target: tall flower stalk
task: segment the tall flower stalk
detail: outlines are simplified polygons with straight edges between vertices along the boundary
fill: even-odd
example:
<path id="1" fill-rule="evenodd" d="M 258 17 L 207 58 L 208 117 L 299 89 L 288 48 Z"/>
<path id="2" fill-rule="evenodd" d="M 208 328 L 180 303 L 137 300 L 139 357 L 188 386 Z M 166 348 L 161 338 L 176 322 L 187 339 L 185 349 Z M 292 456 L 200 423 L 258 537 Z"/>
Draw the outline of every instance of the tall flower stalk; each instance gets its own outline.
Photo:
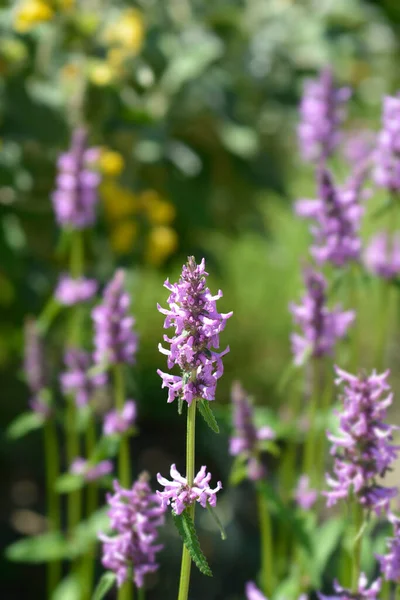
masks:
<path id="1" fill-rule="evenodd" d="M 171 474 L 175 481 L 169 482 L 159 475 L 159 480 L 166 488 L 165 492 L 159 492 L 172 505 L 175 516 L 184 513 L 194 522 L 195 500 L 199 501 L 204 507 L 215 505 L 215 494 L 221 486 L 220 482 L 214 491 L 207 487 L 212 474 L 207 474 L 204 466 L 195 478 L 195 430 L 197 405 L 201 402 L 202 412 L 208 410 L 202 403 L 214 400 L 217 382 L 223 372 L 222 356 L 229 352 L 229 347 L 219 353 L 214 350 L 219 347 L 219 336 L 232 313 L 224 314 L 217 313 L 216 302 L 222 295 L 221 290 L 214 297 L 206 286 L 206 273 L 204 258 L 198 266 L 193 257 L 189 257 L 187 264 L 183 266 L 180 280 L 175 285 L 166 280 L 165 287 L 171 292 L 168 299 L 169 309 L 163 309 L 158 304 L 158 310 L 166 316 L 164 328 L 175 327 L 175 335 L 171 338 L 164 334 L 164 341 L 171 345 L 168 350 L 159 345 L 160 352 L 168 356 L 168 367 L 178 366 L 182 372 L 179 376 L 157 371 L 163 381 L 162 387 L 168 387 L 168 402 L 172 402 L 177 398 L 180 413 L 185 401 L 187 405 L 186 461 L 186 479 L 179 475 L 176 470 L 171 468 Z M 189 592 L 191 565 L 192 560 L 189 548 L 184 544 L 182 558 L 178 600 L 187 600 Z"/>

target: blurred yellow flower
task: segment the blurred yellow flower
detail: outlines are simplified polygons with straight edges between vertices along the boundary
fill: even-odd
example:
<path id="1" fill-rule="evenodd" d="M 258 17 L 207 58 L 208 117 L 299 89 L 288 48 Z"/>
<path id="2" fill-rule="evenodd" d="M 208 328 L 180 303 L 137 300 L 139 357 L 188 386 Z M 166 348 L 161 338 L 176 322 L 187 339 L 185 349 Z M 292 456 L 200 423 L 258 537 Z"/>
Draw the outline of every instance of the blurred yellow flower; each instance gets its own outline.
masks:
<path id="1" fill-rule="evenodd" d="M 44 22 L 49 21 L 54 17 L 54 11 L 50 4 L 44 0 L 25 0 L 24 2 L 20 3 L 16 10 L 14 22 L 14 29 L 20 33 L 27 33 L 37 25 Z"/>
<path id="2" fill-rule="evenodd" d="M 115 177 L 119 175 L 122 171 L 124 167 L 124 160 L 121 154 L 114 150 L 104 149 L 100 155 L 99 161 L 99 165 L 101 172 L 105 175 Z"/>
<path id="3" fill-rule="evenodd" d="M 92 83 L 100 87 L 107 86 L 113 82 L 115 73 L 111 66 L 105 61 L 100 61 L 100 60 L 92 63 L 89 69 L 89 78 Z"/>
<path id="4" fill-rule="evenodd" d="M 141 13 L 137 10 L 133 8 L 129 8 L 122 12 L 119 18 L 113 23 L 109 25 L 105 32 L 105 41 L 109 44 L 119 46 L 128 50 L 132 53 L 137 54 L 141 48 L 143 43 L 145 31 L 143 19 Z"/>
<path id="5" fill-rule="evenodd" d="M 169 227 L 165 226 L 157 226 L 150 231 L 146 248 L 146 258 L 149 263 L 155 266 L 158 266 L 164 262 L 164 260 L 176 250 L 178 245 L 178 237 L 176 231 Z"/>
<path id="6" fill-rule="evenodd" d="M 126 220 L 113 226 L 110 235 L 110 240 L 113 251 L 119 254 L 124 254 L 130 252 L 132 249 L 133 244 L 137 236 L 138 228 L 136 223 L 132 220 Z"/>
<path id="7" fill-rule="evenodd" d="M 176 211 L 174 205 L 164 199 L 154 190 L 147 190 L 141 193 L 140 198 L 143 208 L 146 213 L 149 220 L 153 225 L 167 225 L 172 223 L 176 215 Z"/>
<path id="8" fill-rule="evenodd" d="M 130 190 L 121 186 L 112 180 L 108 180 L 103 182 L 101 186 L 101 194 L 104 201 L 106 215 L 109 220 L 119 220 L 124 217 L 133 215 L 137 212 L 139 204 L 137 196 Z"/>

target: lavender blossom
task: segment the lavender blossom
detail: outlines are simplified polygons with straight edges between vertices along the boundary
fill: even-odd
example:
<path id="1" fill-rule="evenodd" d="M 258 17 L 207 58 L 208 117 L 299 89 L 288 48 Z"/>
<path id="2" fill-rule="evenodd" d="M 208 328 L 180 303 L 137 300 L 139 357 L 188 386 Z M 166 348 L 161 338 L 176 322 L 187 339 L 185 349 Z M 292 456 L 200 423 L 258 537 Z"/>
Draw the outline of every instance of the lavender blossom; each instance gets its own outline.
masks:
<path id="1" fill-rule="evenodd" d="M 365 169 L 358 170 L 353 174 L 342 188 L 335 186 L 332 176 L 326 168 L 321 168 L 318 175 L 319 183 L 319 199 L 313 200 L 304 199 L 296 202 L 295 211 L 298 216 L 313 219 L 315 222 L 310 230 L 314 239 L 310 252 L 319 266 L 329 262 L 338 267 L 342 266 L 353 260 L 359 260 L 361 249 L 360 229 L 362 216 L 364 211 L 360 201 L 363 196 L 362 189 L 366 173 Z"/>
<path id="2" fill-rule="evenodd" d="M 378 579 L 372 583 L 370 587 L 368 587 L 367 579 L 364 573 L 360 574 L 358 588 L 356 594 L 340 586 L 336 580 L 334 583 L 334 589 L 336 593 L 334 596 L 327 596 L 320 593 L 318 594 L 319 600 L 378 600 L 381 589 L 381 579 Z"/>
<path id="3" fill-rule="evenodd" d="M 78 408 L 80 408 L 87 405 L 95 392 L 97 388 L 104 386 L 108 377 L 103 373 L 99 373 L 91 374 L 89 370 L 91 366 L 91 358 L 89 354 L 77 348 L 68 348 L 65 354 L 64 361 L 67 369 L 60 377 L 61 386 L 64 394 L 73 394 Z"/>
<path id="4" fill-rule="evenodd" d="M 212 350 L 219 347 L 219 334 L 223 331 L 227 319 L 234 313 L 221 314 L 217 312 L 216 301 L 223 296 L 220 290 L 217 295 L 212 296 L 210 291 L 206 286 L 206 278 L 205 263 L 204 258 L 198 266 L 193 257 L 189 257 L 187 264 L 183 266 L 181 278 L 177 284 L 171 284 L 167 278 L 164 285 L 171 293 L 168 299 L 169 310 L 157 306 L 158 310 L 166 316 L 163 328 L 175 327 L 175 336 L 170 338 L 166 335 L 162 338 L 171 345 L 169 351 L 159 345 L 160 352 L 168 356 L 168 369 L 178 364 L 183 374 L 179 376 L 157 371 L 163 381 L 162 386 L 169 388 L 168 395 L 168 402 L 172 402 L 176 397 L 183 398 L 189 405 L 196 399 L 214 400 L 217 382 L 223 373 L 222 356 L 229 352 L 229 347 L 219 353 Z"/>
<path id="5" fill-rule="evenodd" d="M 376 151 L 374 156 L 375 160 L 375 167 L 373 171 L 373 175 L 376 185 L 386 189 L 391 193 L 396 193 L 400 191 L 400 96 L 386 96 L 383 101 L 382 128 L 378 135 Z"/>
<path id="6" fill-rule="evenodd" d="M 241 455 L 245 457 L 247 464 L 248 475 L 251 480 L 256 481 L 262 479 L 266 474 L 265 469 L 260 460 L 260 455 L 263 449 L 261 442 L 274 439 L 276 435 L 271 428 L 267 426 L 257 429 L 254 423 L 253 409 L 248 397 L 238 381 L 233 383 L 232 390 L 233 412 L 234 434 L 230 441 L 230 454 L 234 456 Z"/>
<path id="7" fill-rule="evenodd" d="M 104 418 L 103 430 L 104 436 L 109 436 L 117 434 L 121 435 L 133 426 L 135 422 L 137 413 L 136 404 L 133 400 L 127 400 L 124 405 L 122 412 L 115 410 L 110 411 Z"/>
<path id="8" fill-rule="evenodd" d="M 165 491 L 157 491 L 157 494 L 161 500 L 164 509 L 170 504 L 175 514 L 179 515 L 189 506 L 198 501 L 204 509 L 208 504 L 213 507 L 216 507 L 216 494 L 222 487 L 220 480 L 214 490 L 208 486 L 211 479 L 211 473 L 207 473 L 206 466 L 202 466 L 193 481 L 193 485 L 189 486 L 187 480 L 177 471 L 175 463 L 170 467 L 171 482 L 158 473 L 157 478 L 158 482 L 165 487 Z"/>
<path id="9" fill-rule="evenodd" d="M 158 566 L 155 559 L 156 553 L 161 550 L 162 546 L 155 543 L 158 537 L 158 529 L 164 522 L 164 509 L 157 495 L 152 493 L 148 481 L 148 475 L 144 472 L 129 490 L 122 488 L 116 480 L 114 484 L 114 494 L 107 495 L 107 501 L 110 508 L 108 512 L 111 527 L 116 534 L 110 537 L 100 532 L 99 538 L 103 543 L 102 565 L 116 574 L 119 588 L 130 576 L 130 569 L 132 569 L 133 579 L 138 588 L 143 587 L 145 574 L 157 571 Z"/>
<path id="10" fill-rule="evenodd" d="M 304 510 L 310 510 L 315 503 L 318 497 L 318 493 L 316 489 L 310 488 L 310 479 L 308 475 L 303 475 L 299 478 L 297 487 L 294 495 L 296 504 Z"/>
<path id="11" fill-rule="evenodd" d="M 352 494 L 366 510 L 374 510 L 378 515 L 388 510 L 390 501 L 397 493 L 397 487 L 388 488 L 378 483 L 377 479 L 383 477 L 391 467 L 396 458 L 400 447 L 392 444 L 394 430 L 399 428 L 384 423 L 388 407 L 392 404 L 392 394 L 387 392 L 391 389 L 387 382 L 389 371 L 379 375 L 374 371 L 369 377 L 364 373 L 357 377 L 336 367 L 337 378 L 335 382 L 337 386 L 344 382 L 343 409 L 339 414 L 339 436 L 327 433 L 328 438 L 332 443 L 331 454 L 335 457 L 333 470 L 336 478 L 327 475 L 327 482 L 331 490 L 323 493 L 327 498 L 327 505 L 331 506 L 341 499 L 348 499 Z"/>
<path id="12" fill-rule="evenodd" d="M 99 151 L 94 148 L 87 148 L 87 132 L 82 128 L 74 130 L 71 147 L 69 151 L 60 155 L 58 162 L 59 173 L 56 181 L 57 187 L 52 196 L 52 201 L 58 224 L 62 227 L 69 227 L 75 229 L 82 229 L 92 225 L 95 220 L 95 209 L 98 198 L 97 190 L 100 182 L 100 175 L 92 170 L 94 162 L 98 159 Z"/>
<path id="13" fill-rule="evenodd" d="M 104 460 L 94 465 L 93 465 L 88 461 L 81 457 L 77 457 L 72 463 L 70 468 L 70 472 L 75 475 L 80 475 L 84 477 L 85 481 L 92 482 L 112 473 L 113 469 L 113 463 L 109 460 Z"/>
<path id="14" fill-rule="evenodd" d="M 400 231 L 393 234 L 391 238 L 385 232 L 381 232 L 373 236 L 368 245 L 364 253 L 364 263 L 369 272 L 389 280 L 398 277 L 400 273 Z"/>
<path id="15" fill-rule="evenodd" d="M 380 563 L 381 571 L 386 581 L 393 581 L 399 584 L 400 582 L 400 519 L 391 513 L 389 515 L 389 520 L 393 526 L 393 537 L 386 540 L 386 543 L 388 550 L 387 554 L 383 555 L 378 555 L 376 556 Z"/>
<path id="16" fill-rule="evenodd" d="M 48 379 L 44 356 L 43 344 L 36 321 L 29 319 L 25 323 L 24 332 L 25 336 L 24 357 L 24 370 L 27 385 L 31 394 L 30 405 L 32 410 L 46 418 L 50 415 L 50 408 L 44 398 L 44 391 L 48 384 Z"/>
<path id="17" fill-rule="evenodd" d="M 257 587 L 254 582 L 251 581 L 246 584 L 245 590 L 246 596 L 246 600 L 268 600 Z"/>
<path id="18" fill-rule="evenodd" d="M 352 93 L 348 87 L 336 89 L 332 71 L 328 66 L 321 73 L 318 79 L 309 80 L 306 84 L 300 106 L 300 123 L 298 127 L 298 139 L 303 160 L 317 162 L 324 160 L 330 156 L 340 141 L 340 134 L 339 129 L 346 115 L 345 105 Z"/>
<path id="19" fill-rule="evenodd" d="M 343 142 L 343 155 L 346 161 L 358 169 L 361 166 L 369 166 L 370 163 L 373 157 L 373 152 L 376 141 L 376 136 L 373 131 L 366 129 L 360 129 L 358 130 L 354 130 L 347 133 Z"/>
<path id="20" fill-rule="evenodd" d="M 95 294 L 97 290 L 97 282 L 94 280 L 82 278 L 75 279 L 65 274 L 60 277 L 60 278 L 55 291 L 55 296 L 59 303 L 66 306 L 71 306 L 81 302 L 89 301 Z"/>
<path id="21" fill-rule="evenodd" d="M 295 322 L 302 330 L 302 334 L 294 333 L 291 336 L 292 349 L 294 356 L 295 365 L 302 365 L 309 352 L 314 358 L 332 354 L 336 342 L 345 336 L 350 325 L 355 319 L 355 311 L 342 311 L 341 306 L 337 305 L 334 309 L 329 310 L 326 305 L 326 293 L 327 283 L 322 274 L 308 268 L 304 273 L 306 292 L 302 299 L 301 304 L 290 304 L 289 308 Z"/>
<path id="22" fill-rule="evenodd" d="M 95 346 L 94 359 L 95 363 L 100 365 L 104 364 L 111 365 L 123 363 L 134 364 L 137 348 L 137 337 L 133 330 L 134 318 L 129 315 L 130 297 L 124 288 L 125 280 L 125 273 L 120 269 L 105 289 L 103 296 L 103 302 L 91 311 L 95 329 Z"/>

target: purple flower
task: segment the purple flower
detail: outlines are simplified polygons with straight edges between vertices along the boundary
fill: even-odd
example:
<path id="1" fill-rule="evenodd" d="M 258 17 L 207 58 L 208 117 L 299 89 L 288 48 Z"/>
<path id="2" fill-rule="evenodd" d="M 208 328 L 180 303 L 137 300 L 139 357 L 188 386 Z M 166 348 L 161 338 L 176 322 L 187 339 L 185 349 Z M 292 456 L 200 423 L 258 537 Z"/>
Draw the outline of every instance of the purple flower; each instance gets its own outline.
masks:
<path id="1" fill-rule="evenodd" d="M 383 555 L 378 555 L 376 556 L 380 563 L 381 571 L 386 581 L 392 581 L 400 583 L 400 519 L 391 513 L 389 515 L 389 520 L 393 526 L 393 537 L 386 540 L 386 543 L 388 550 L 387 554 Z"/>
<path id="2" fill-rule="evenodd" d="M 213 507 L 216 507 L 216 494 L 222 487 L 220 480 L 214 490 L 208 486 L 211 479 L 211 473 L 207 473 L 206 466 L 202 466 L 200 470 L 195 477 L 192 486 L 188 485 L 187 480 L 177 470 L 174 463 L 170 469 L 170 473 L 172 481 L 167 480 L 158 473 L 157 478 L 158 482 L 165 487 L 165 491 L 157 491 L 157 494 L 161 500 L 163 508 L 170 504 L 175 514 L 179 515 L 189 506 L 198 501 L 204 509 L 208 504 Z"/>
<path id="3" fill-rule="evenodd" d="M 67 275 L 62 275 L 60 278 L 55 291 L 55 297 L 62 305 L 69 306 L 90 300 L 95 294 L 97 290 L 97 282 L 94 280 L 82 278 L 75 279 Z"/>
<path id="4" fill-rule="evenodd" d="M 303 296 L 301 304 L 291 304 L 289 308 L 295 323 L 302 329 L 302 334 L 294 333 L 291 336 L 292 349 L 294 356 L 295 365 L 302 365 L 309 351 L 314 358 L 332 354 L 333 349 L 337 340 L 345 336 L 349 326 L 354 321 L 355 315 L 354 311 L 342 311 L 341 306 L 337 305 L 334 309 L 329 310 L 326 305 L 326 281 L 322 274 L 309 268 L 304 271 L 304 277 L 307 293 Z"/>
<path id="5" fill-rule="evenodd" d="M 91 366 L 91 358 L 89 354 L 76 348 L 69 348 L 64 355 L 64 361 L 67 369 L 60 377 L 61 386 L 64 394 L 73 394 L 78 408 L 87 405 L 97 388 L 105 385 L 107 377 L 105 373 L 90 374 L 89 370 Z"/>
<path id="6" fill-rule="evenodd" d="M 348 87 L 336 89 L 332 71 L 328 66 L 321 73 L 318 79 L 309 80 L 306 84 L 300 106 L 300 122 L 298 128 L 298 139 L 303 160 L 315 162 L 328 158 L 340 141 L 339 129 L 346 115 L 345 105 L 352 93 Z"/>
<path id="7" fill-rule="evenodd" d="M 400 233 L 396 232 L 391 238 L 385 232 L 381 232 L 373 236 L 368 245 L 364 253 L 364 263 L 367 269 L 372 273 L 386 279 L 392 279 L 400 275 Z"/>
<path id="8" fill-rule="evenodd" d="M 385 188 L 392 193 L 397 193 L 400 189 L 400 96 L 386 96 L 383 101 L 382 128 L 378 135 L 376 151 L 374 155 L 375 161 L 375 166 L 373 175 L 376 185 Z"/>
<path id="9" fill-rule="evenodd" d="M 336 593 L 334 596 L 328 596 L 318 593 L 319 600 L 378 600 L 381 587 L 381 579 L 378 579 L 369 586 L 365 574 L 361 573 L 359 579 L 358 590 L 355 594 L 339 585 L 337 581 L 334 582 L 334 589 Z"/>
<path id="10" fill-rule="evenodd" d="M 87 134 L 84 129 L 80 128 L 74 131 L 70 150 L 60 155 L 58 162 L 59 173 L 56 181 L 57 187 L 52 196 L 52 200 L 58 224 L 63 227 L 70 227 L 76 229 L 82 229 L 93 224 L 95 220 L 95 209 L 98 198 L 98 188 L 100 181 L 100 175 L 91 169 L 99 154 L 98 150 L 94 148 L 87 148 Z"/>
<path id="11" fill-rule="evenodd" d="M 158 537 L 158 529 L 164 522 L 164 509 L 157 495 L 152 493 L 148 481 L 148 475 L 144 472 L 133 485 L 131 490 L 122 488 L 117 481 L 113 482 L 115 494 L 107 496 L 107 501 L 110 508 L 108 512 L 111 528 L 116 534 L 110 537 L 100 532 L 99 538 L 103 543 L 102 565 L 116 574 L 118 587 L 122 585 L 128 578 L 132 568 L 135 585 L 140 589 L 144 584 L 144 576 L 148 573 L 156 571 L 158 567 L 155 558 L 163 546 L 155 544 Z"/>
<path id="12" fill-rule="evenodd" d="M 310 480 L 308 475 L 303 475 L 299 478 L 297 487 L 295 491 L 295 500 L 298 506 L 307 511 L 312 508 L 318 498 L 318 494 L 317 490 L 310 488 Z"/>
<path id="13" fill-rule="evenodd" d="M 180 397 L 190 405 L 194 399 L 214 400 L 217 382 L 223 373 L 222 357 L 229 351 L 229 347 L 219 353 L 212 348 L 219 348 L 219 335 L 223 330 L 227 320 L 233 313 L 221 314 L 217 312 L 216 301 L 223 296 L 220 290 L 217 295 L 212 296 L 210 291 L 206 286 L 206 278 L 205 263 L 204 258 L 198 266 L 193 257 L 189 257 L 187 264 L 183 266 L 181 278 L 177 284 L 171 284 L 167 278 L 164 285 L 171 293 L 168 299 L 169 310 L 157 306 L 158 311 L 167 316 L 164 323 L 164 328 L 175 327 L 175 334 L 171 339 L 166 335 L 162 338 L 171 345 L 169 351 L 159 345 L 160 352 L 168 356 L 168 368 L 178 365 L 182 372 L 181 376 L 168 374 L 161 371 L 157 371 L 163 381 L 162 386 L 169 388 L 168 395 L 168 402 L 172 402 L 176 397 Z"/>
<path id="14" fill-rule="evenodd" d="M 397 493 L 397 488 L 386 488 L 376 480 L 383 477 L 396 459 L 400 447 L 392 444 L 394 427 L 384 423 L 388 407 L 392 404 L 392 394 L 387 392 L 391 389 L 387 382 L 389 371 L 379 375 L 375 371 L 369 376 L 362 374 L 358 377 L 350 374 L 336 367 L 337 378 L 335 382 L 337 386 L 344 382 L 343 409 L 339 414 L 339 433 L 337 437 L 328 431 L 327 435 L 332 444 L 331 454 L 335 457 L 333 469 L 335 477 L 327 476 L 327 482 L 331 490 L 323 493 L 327 498 L 327 505 L 331 506 L 341 499 L 348 499 L 353 493 L 365 510 L 373 509 L 378 515 L 388 510 L 390 501 Z"/>
<path id="15" fill-rule="evenodd" d="M 354 173 L 342 188 L 335 187 L 331 173 L 325 168 L 320 168 L 319 173 L 319 200 L 300 200 L 296 202 L 295 211 L 298 216 L 313 219 L 315 223 L 310 230 L 313 236 L 314 240 L 310 250 L 312 256 L 319 265 L 329 262 L 338 267 L 342 266 L 353 260 L 359 260 L 361 248 L 360 230 L 361 218 L 364 210 L 360 202 L 366 171 L 360 170 Z"/>
<path id="16" fill-rule="evenodd" d="M 262 451 L 262 441 L 275 439 L 275 434 L 271 428 L 267 426 L 257 429 L 254 423 L 253 409 L 249 399 L 239 382 L 234 382 L 232 389 L 234 436 L 230 440 L 230 454 L 234 456 L 243 455 L 247 461 L 248 477 L 254 481 L 261 479 L 266 475 L 266 471 L 260 460 L 260 454 Z"/>
<path id="17" fill-rule="evenodd" d="M 48 378 L 44 355 L 43 342 L 40 335 L 36 321 L 32 319 L 27 319 L 25 323 L 24 332 L 25 337 L 24 352 L 24 372 L 27 385 L 31 394 L 30 405 L 32 410 L 46 418 L 50 416 L 50 408 L 45 398 L 44 391 L 48 384 Z"/>
<path id="18" fill-rule="evenodd" d="M 254 582 L 251 581 L 246 584 L 245 590 L 246 596 L 246 600 L 268 600 L 261 592 L 257 587 Z"/>
<path id="19" fill-rule="evenodd" d="M 116 434 L 123 434 L 134 425 L 137 413 L 136 404 L 133 400 L 127 400 L 124 405 L 122 412 L 115 410 L 110 411 L 105 417 L 104 420 L 103 431 L 104 435 L 109 436 Z"/>
<path id="20" fill-rule="evenodd" d="M 103 296 L 103 302 L 91 311 L 95 329 L 95 346 L 94 359 L 96 364 L 105 364 L 110 365 L 122 363 L 134 364 L 135 356 L 137 349 L 137 337 L 133 330 L 134 318 L 129 315 L 130 297 L 124 288 L 125 280 L 125 273 L 120 269 L 105 289 Z"/>
<path id="21" fill-rule="evenodd" d="M 346 161 L 357 168 L 363 165 L 368 165 L 371 161 L 375 144 L 376 144 L 376 136 L 373 131 L 366 129 L 361 129 L 348 132 L 343 141 L 343 155 Z"/>
<path id="22" fill-rule="evenodd" d="M 90 482 L 94 481 L 103 477 L 111 473 L 113 469 L 113 463 L 109 460 L 104 460 L 94 465 L 91 465 L 90 462 L 81 457 L 77 457 L 72 463 L 70 468 L 70 472 L 75 475 L 80 475 L 84 477 L 85 481 Z"/>

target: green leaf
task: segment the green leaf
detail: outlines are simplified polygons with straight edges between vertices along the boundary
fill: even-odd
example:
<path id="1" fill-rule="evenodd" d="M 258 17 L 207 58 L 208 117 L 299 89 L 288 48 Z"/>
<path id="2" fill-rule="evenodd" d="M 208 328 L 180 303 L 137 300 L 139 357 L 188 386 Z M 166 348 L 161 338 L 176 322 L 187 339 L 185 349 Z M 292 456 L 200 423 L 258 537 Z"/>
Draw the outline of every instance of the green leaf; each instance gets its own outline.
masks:
<path id="1" fill-rule="evenodd" d="M 28 433 L 42 427 L 46 419 L 41 415 L 32 411 L 23 413 L 14 419 L 7 429 L 6 432 L 6 436 L 10 439 L 15 440 L 20 438 L 24 436 Z"/>
<path id="2" fill-rule="evenodd" d="M 87 520 L 80 523 L 74 530 L 71 535 L 70 543 L 71 547 L 71 554 L 72 558 L 78 558 L 89 551 L 97 541 L 99 532 L 110 533 L 110 522 L 107 513 L 107 507 L 103 507 L 91 515 Z"/>
<path id="3" fill-rule="evenodd" d="M 102 437 L 96 446 L 93 453 L 90 457 L 90 462 L 94 464 L 98 463 L 102 460 L 115 457 L 118 453 L 120 445 L 121 436 L 117 435 L 113 435 L 111 436 L 106 436 Z"/>
<path id="4" fill-rule="evenodd" d="M 83 476 L 70 473 L 65 473 L 58 477 L 55 483 L 55 488 L 58 493 L 64 494 L 72 492 L 81 489 L 85 484 Z"/>
<path id="5" fill-rule="evenodd" d="M 224 146 L 232 153 L 245 159 L 251 158 L 253 156 L 259 151 L 259 141 L 257 133 L 250 127 L 226 121 L 219 127 L 219 133 Z"/>
<path id="6" fill-rule="evenodd" d="M 212 576 L 211 570 L 203 553 L 202 553 L 197 535 L 193 521 L 186 509 L 182 514 L 178 515 L 172 513 L 175 525 L 193 561 L 202 573 L 208 576 Z"/>
<path id="7" fill-rule="evenodd" d="M 315 532 L 313 538 L 313 544 L 315 551 L 312 560 L 312 564 L 313 568 L 309 571 L 317 576 L 315 583 L 316 585 L 320 585 L 322 576 L 334 551 L 338 545 L 344 530 L 345 523 L 345 519 L 340 517 L 336 517 L 322 524 Z"/>
<path id="8" fill-rule="evenodd" d="M 209 401 L 202 399 L 198 401 L 198 405 L 199 411 L 203 417 L 205 421 L 212 431 L 216 433 L 220 432 L 218 424 L 210 406 Z"/>
<path id="9" fill-rule="evenodd" d="M 53 593 L 52 600 L 75 600 L 81 596 L 81 589 L 78 577 L 75 575 L 69 575 L 62 580 Z"/>
<path id="10" fill-rule="evenodd" d="M 218 515 L 213 507 L 207 502 L 207 508 L 210 514 L 217 525 L 220 531 L 222 540 L 226 540 L 227 538 L 225 530 L 223 525 L 218 516 Z"/>
<path id="11" fill-rule="evenodd" d="M 105 572 L 101 578 L 92 596 L 92 600 L 102 600 L 105 596 L 111 589 L 114 585 L 116 581 L 116 575 L 111 572 Z"/>
<path id="12" fill-rule="evenodd" d="M 70 546 L 67 541 L 60 532 L 49 532 L 47 533 L 33 537 L 28 537 L 14 543 L 7 548 L 5 553 L 8 560 L 16 562 L 40 563 L 70 558 Z"/>
<path id="13" fill-rule="evenodd" d="M 247 459 L 242 455 L 238 455 L 235 459 L 232 465 L 229 481 L 230 485 L 235 486 L 239 485 L 243 481 L 248 478 Z"/>

